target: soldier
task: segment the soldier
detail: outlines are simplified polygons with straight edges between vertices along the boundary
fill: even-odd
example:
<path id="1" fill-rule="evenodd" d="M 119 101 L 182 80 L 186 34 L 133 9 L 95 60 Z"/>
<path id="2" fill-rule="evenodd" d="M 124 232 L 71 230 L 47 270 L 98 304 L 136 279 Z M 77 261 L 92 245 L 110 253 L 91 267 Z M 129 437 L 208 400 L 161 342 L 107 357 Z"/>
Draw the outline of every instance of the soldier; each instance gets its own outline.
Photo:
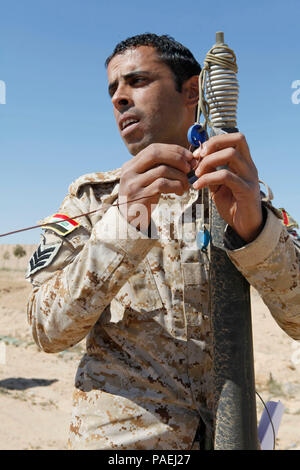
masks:
<path id="1" fill-rule="evenodd" d="M 85 175 L 73 183 L 57 214 L 49 219 L 41 244 L 31 260 L 28 273 L 34 289 L 28 304 L 28 318 L 37 345 L 47 353 L 56 353 L 72 346 L 86 337 L 86 353 L 80 362 L 76 376 L 69 444 L 70 449 L 127 449 L 184 450 L 211 447 L 213 432 L 212 342 L 208 300 L 208 256 L 197 247 L 196 236 L 202 221 L 196 206 L 200 204 L 202 189 L 209 186 L 219 212 L 228 225 L 224 235 L 224 246 L 231 260 L 261 295 L 278 324 L 294 339 L 300 339 L 299 292 L 299 255 L 276 210 L 261 200 L 257 173 L 245 137 L 239 133 L 212 137 L 201 150 L 190 153 L 186 131 L 193 124 L 198 97 L 198 78 L 200 67 L 189 50 L 169 37 L 144 34 L 122 41 L 107 60 L 109 91 L 119 132 L 132 157 L 119 169 L 108 172 Z M 187 176 L 193 168 L 199 180 L 190 186 Z M 98 211 L 75 220 L 76 215 Z M 216 168 L 226 165 L 228 170 Z"/>

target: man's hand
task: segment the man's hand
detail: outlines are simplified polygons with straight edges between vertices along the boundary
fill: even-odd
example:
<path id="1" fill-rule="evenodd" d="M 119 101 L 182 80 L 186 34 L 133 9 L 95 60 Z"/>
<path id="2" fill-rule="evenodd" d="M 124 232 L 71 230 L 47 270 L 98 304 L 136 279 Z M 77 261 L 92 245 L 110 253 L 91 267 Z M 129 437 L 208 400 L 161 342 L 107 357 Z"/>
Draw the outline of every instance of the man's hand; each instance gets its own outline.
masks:
<path id="1" fill-rule="evenodd" d="M 218 211 L 220 215 L 236 232 L 240 237 L 248 243 L 255 239 L 261 229 L 263 219 L 261 206 L 260 189 L 258 179 L 258 173 L 251 156 L 245 137 L 239 133 L 234 133 L 230 134 L 224 134 L 212 137 L 199 149 L 194 152 L 194 156 L 199 160 L 195 173 L 199 179 L 192 185 L 196 190 L 205 187 L 209 187 Z M 226 170 L 217 167 L 227 166 Z"/>
<path id="2" fill-rule="evenodd" d="M 162 193 L 174 193 L 178 195 L 183 195 L 189 188 L 189 184 L 187 176 L 191 169 L 191 165 L 196 163 L 192 153 L 186 149 L 177 145 L 163 144 L 156 144 L 150 145 L 140 152 L 134 157 L 123 165 L 120 179 L 119 198 L 119 209 L 122 215 L 133 225 L 141 231 L 147 231 L 151 218 L 151 213 L 157 203 Z M 140 199 L 135 202 L 129 202 L 135 199 Z M 130 201 L 126 204 L 121 204 L 126 201 Z"/>

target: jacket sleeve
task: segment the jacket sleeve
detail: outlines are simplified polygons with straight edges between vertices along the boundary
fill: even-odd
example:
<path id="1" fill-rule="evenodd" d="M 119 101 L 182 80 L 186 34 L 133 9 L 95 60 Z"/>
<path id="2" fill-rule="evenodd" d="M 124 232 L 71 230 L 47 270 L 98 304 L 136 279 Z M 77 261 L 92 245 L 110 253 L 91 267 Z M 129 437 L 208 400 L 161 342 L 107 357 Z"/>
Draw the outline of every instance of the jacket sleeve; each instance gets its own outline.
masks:
<path id="1" fill-rule="evenodd" d="M 290 235 L 280 219 L 268 207 L 265 225 L 261 233 L 253 242 L 235 250 L 227 250 L 227 253 L 231 260 L 249 282 L 259 293 L 279 326 L 290 336 L 294 339 L 300 340 L 300 284 L 299 275 L 300 253 L 299 248 Z"/>
<path id="2" fill-rule="evenodd" d="M 96 322 L 105 308 L 133 273 L 138 265 L 153 246 L 155 240 L 151 239 L 131 226 L 121 215 L 117 207 L 111 206 L 104 215 L 88 231 L 88 223 L 83 223 L 70 234 L 65 237 L 60 236 L 50 230 L 46 231 L 40 249 L 35 266 L 38 266 L 39 259 L 43 260 L 43 254 L 52 251 L 57 253 L 51 262 L 46 267 L 39 269 L 30 276 L 33 287 L 32 295 L 29 300 L 27 309 L 28 321 L 31 326 L 34 339 L 38 346 L 46 352 L 59 352 L 77 343 L 83 339 Z M 68 214 L 71 218 L 80 208 L 73 205 L 71 210 L 69 203 Z M 64 205 L 60 213 L 66 213 Z"/>

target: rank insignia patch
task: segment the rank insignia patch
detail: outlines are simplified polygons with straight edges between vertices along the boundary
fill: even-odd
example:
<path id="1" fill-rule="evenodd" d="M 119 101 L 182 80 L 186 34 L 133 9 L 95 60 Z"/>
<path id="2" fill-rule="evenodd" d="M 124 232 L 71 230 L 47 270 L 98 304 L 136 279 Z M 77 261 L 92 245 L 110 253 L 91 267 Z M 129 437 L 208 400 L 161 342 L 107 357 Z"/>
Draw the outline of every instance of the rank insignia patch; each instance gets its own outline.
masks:
<path id="1" fill-rule="evenodd" d="M 60 235 L 65 236 L 67 235 L 80 226 L 80 223 L 71 218 L 65 214 L 55 214 L 46 221 L 46 225 L 42 228 L 46 229 L 50 229 L 54 231 Z"/>
<path id="2" fill-rule="evenodd" d="M 32 256 L 30 260 L 27 273 L 25 277 L 27 278 L 34 273 L 39 270 L 49 265 L 55 257 L 59 250 L 62 245 L 62 242 L 50 245 L 40 244 L 38 248 Z"/>

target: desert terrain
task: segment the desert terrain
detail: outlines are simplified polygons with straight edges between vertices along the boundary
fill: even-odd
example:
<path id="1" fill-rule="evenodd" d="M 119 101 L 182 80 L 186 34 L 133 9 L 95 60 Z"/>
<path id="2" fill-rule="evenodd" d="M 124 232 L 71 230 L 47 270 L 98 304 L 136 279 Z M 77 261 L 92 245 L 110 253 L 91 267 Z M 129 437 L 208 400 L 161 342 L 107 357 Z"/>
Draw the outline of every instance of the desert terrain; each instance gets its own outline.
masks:
<path id="1" fill-rule="evenodd" d="M 32 338 L 26 315 L 26 303 L 32 287 L 24 278 L 28 261 L 36 245 L 21 245 L 25 253 L 20 257 L 15 255 L 16 245 L 0 245 L 0 420 L 3 424 L 0 430 L 0 450 L 63 450 L 67 448 L 67 439 L 71 410 L 71 400 L 74 378 L 78 362 L 84 350 L 84 342 L 69 350 L 56 354 L 49 354 L 39 351 Z M 293 341 L 277 325 L 256 291 L 251 290 L 256 389 L 265 402 L 270 400 L 281 401 L 285 408 L 276 441 L 276 450 L 300 450 L 300 343 Z M 263 409 L 263 405 L 257 396 L 257 416 L 259 422 Z"/>

